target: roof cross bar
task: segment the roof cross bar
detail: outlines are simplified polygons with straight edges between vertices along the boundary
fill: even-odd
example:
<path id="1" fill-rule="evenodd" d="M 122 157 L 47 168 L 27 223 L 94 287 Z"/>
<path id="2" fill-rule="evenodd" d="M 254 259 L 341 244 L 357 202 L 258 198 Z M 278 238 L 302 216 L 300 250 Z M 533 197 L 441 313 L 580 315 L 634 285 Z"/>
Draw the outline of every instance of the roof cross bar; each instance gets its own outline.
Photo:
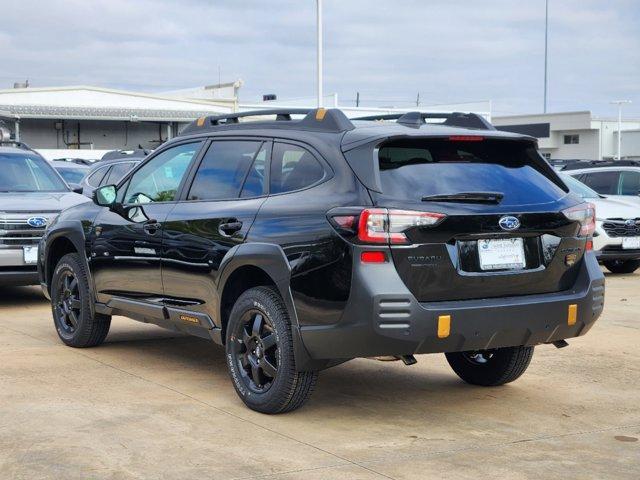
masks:
<path id="1" fill-rule="evenodd" d="M 495 130 L 495 127 L 482 116 L 475 113 L 466 113 L 458 112 L 438 113 L 413 111 L 404 113 L 376 115 L 356 118 L 352 120 L 395 120 L 402 125 L 418 127 L 425 124 L 427 119 L 445 119 L 440 125 L 455 127 L 486 130 Z"/>
<path id="2" fill-rule="evenodd" d="M 266 121 L 245 122 L 243 126 L 267 126 L 272 129 L 276 123 L 278 128 L 289 127 L 302 130 L 330 133 L 338 133 L 353 130 L 354 126 L 340 109 L 326 109 L 322 108 L 316 109 L 292 108 L 288 109 L 282 109 L 260 110 L 201 117 L 187 126 L 178 136 L 198 133 L 213 129 L 218 130 L 226 126 L 230 127 L 240 123 L 239 119 L 245 117 L 253 117 L 276 116 L 275 123 Z M 293 120 L 291 115 L 305 115 L 302 119 Z"/>
<path id="3" fill-rule="evenodd" d="M 239 123 L 239 119 L 245 117 L 276 116 L 276 121 L 291 121 L 291 115 L 306 115 L 312 110 L 308 109 L 298 108 L 296 109 L 276 109 L 241 112 L 206 117 L 212 126 L 233 123 Z"/>

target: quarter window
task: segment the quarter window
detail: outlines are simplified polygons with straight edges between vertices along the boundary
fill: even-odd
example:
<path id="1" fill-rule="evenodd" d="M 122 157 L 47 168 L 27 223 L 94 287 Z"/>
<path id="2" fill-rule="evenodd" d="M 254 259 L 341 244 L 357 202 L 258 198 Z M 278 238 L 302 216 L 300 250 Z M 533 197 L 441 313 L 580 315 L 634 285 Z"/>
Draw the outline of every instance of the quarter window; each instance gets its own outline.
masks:
<path id="1" fill-rule="evenodd" d="M 276 143 L 274 147 L 270 172 L 270 193 L 282 193 L 301 189 L 317 183 L 323 179 L 325 175 L 325 170 L 316 158 L 308 151 L 301 147 L 293 145 L 281 143 Z"/>
<path id="2" fill-rule="evenodd" d="M 238 198 L 248 172 L 260 150 L 262 143 L 254 141 L 218 141 L 211 144 L 206 153 L 198 169 L 188 196 L 188 200 L 214 200 Z M 261 188 L 261 186 L 256 185 L 256 189 Z"/>
<path id="3" fill-rule="evenodd" d="M 640 172 L 630 171 L 624 171 L 621 173 L 622 177 L 620 185 L 620 195 L 640 195 Z"/>
<path id="4" fill-rule="evenodd" d="M 616 195 L 617 193 L 620 173 L 613 171 L 605 171 L 601 172 L 596 172 L 585 174 L 582 182 L 600 194 L 605 195 Z"/>
<path id="5" fill-rule="evenodd" d="M 178 188 L 193 158 L 201 147 L 202 142 L 195 142 L 176 146 L 165 150 L 150 160 L 131 176 L 125 197 L 125 203 L 142 203 L 171 201 L 175 200 Z"/>

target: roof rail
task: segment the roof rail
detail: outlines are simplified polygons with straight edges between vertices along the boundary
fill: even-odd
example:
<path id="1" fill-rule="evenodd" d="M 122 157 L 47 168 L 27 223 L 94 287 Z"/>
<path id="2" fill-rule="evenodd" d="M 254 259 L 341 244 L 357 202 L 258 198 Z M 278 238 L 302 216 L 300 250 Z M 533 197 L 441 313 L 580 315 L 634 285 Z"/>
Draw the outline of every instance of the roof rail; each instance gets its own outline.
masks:
<path id="1" fill-rule="evenodd" d="M 582 169 L 589 168 L 595 168 L 611 166 L 627 166 L 640 167 L 640 160 L 578 160 L 567 164 L 562 169 L 562 171 L 566 171 Z"/>
<path id="2" fill-rule="evenodd" d="M 102 156 L 100 160 L 124 159 L 129 158 L 143 158 L 147 156 L 151 151 L 151 150 L 140 148 L 136 149 L 130 150 L 112 150 L 107 152 Z"/>
<path id="3" fill-rule="evenodd" d="M 21 149 L 26 150 L 33 151 L 33 149 L 23 142 L 12 140 L 4 140 L 0 141 L 0 146 L 10 146 Z"/>
<path id="4" fill-rule="evenodd" d="M 295 109 L 280 109 L 260 110 L 202 117 L 191 123 L 179 135 L 198 133 L 219 127 L 234 125 L 240 123 L 239 118 L 252 117 L 276 116 L 275 122 L 295 122 L 290 125 L 296 128 L 308 130 L 336 133 L 356 128 L 340 109 L 309 109 L 297 108 Z M 296 121 L 292 120 L 292 115 L 306 115 L 303 119 Z M 258 121 L 244 122 L 244 124 L 263 123 Z"/>
<path id="5" fill-rule="evenodd" d="M 444 113 L 420 112 L 415 111 L 405 113 L 389 114 L 368 116 L 355 118 L 352 120 L 395 120 L 400 124 L 408 126 L 420 127 L 426 123 L 426 119 L 445 119 L 440 125 L 455 127 L 486 130 L 495 130 L 495 127 L 483 117 L 475 113 L 452 112 Z"/>

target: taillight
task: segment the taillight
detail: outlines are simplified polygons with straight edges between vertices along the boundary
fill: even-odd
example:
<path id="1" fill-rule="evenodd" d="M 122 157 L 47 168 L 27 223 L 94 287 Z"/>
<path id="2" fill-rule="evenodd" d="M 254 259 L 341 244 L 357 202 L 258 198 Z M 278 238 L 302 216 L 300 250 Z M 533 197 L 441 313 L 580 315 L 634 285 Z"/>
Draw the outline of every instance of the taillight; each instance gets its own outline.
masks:
<path id="1" fill-rule="evenodd" d="M 595 210 L 595 205 L 591 203 L 584 203 L 577 206 L 567 209 L 562 212 L 569 220 L 580 222 L 579 236 L 588 237 L 592 236 L 595 231 L 596 225 L 595 221 L 596 217 Z"/>
<path id="2" fill-rule="evenodd" d="M 405 210 L 379 209 L 364 209 L 360 215 L 358 227 L 358 237 L 360 241 L 367 243 L 376 243 L 405 244 L 409 243 L 405 233 L 409 228 L 416 227 L 433 226 L 440 222 L 446 215 L 440 213 L 412 211 Z"/>

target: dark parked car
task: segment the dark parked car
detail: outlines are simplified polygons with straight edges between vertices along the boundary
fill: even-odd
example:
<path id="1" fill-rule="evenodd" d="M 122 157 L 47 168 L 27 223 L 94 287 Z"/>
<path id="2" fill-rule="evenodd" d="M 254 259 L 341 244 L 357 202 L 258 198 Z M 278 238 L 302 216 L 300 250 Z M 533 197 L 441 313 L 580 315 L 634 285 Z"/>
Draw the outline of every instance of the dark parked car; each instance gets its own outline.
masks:
<path id="1" fill-rule="evenodd" d="M 604 302 L 604 277 L 590 248 L 594 222 L 593 207 L 572 195 L 552 167 L 538 154 L 534 138 L 498 131 L 477 114 L 412 114 L 350 121 L 340 110 L 271 111 L 202 118 L 185 129 L 181 135 L 163 145 L 118 183 L 97 189 L 92 203 L 64 211 L 43 237 L 39 267 L 44 291 L 51 296 L 55 328 L 63 342 L 74 347 L 98 346 L 106 338 L 112 315 L 123 315 L 208 339 L 224 346 L 230 375 L 237 393 L 250 408 L 272 414 L 300 407 L 311 394 L 320 370 L 357 357 L 396 356 L 408 364 L 415 363 L 414 354 L 444 352 L 454 371 L 467 383 L 492 386 L 514 381 L 527 369 L 536 344 L 566 345 L 565 339 L 585 334 L 599 317 Z M 274 115 L 275 121 L 242 122 L 243 116 Z"/>
<path id="2" fill-rule="evenodd" d="M 144 157 L 130 157 L 126 159 L 101 160 L 93 165 L 79 184 L 82 188 L 82 193 L 91 198 L 94 190 L 100 186 L 117 183 L 123 176 L 142 161 Z"/>
<path id="3" fill-rule="evenodd" d="M 38 243 L 46 228 L 63 209 L 87 201 L 85 197 L 73 192 L 47 160 L 24 144 L 17 142 L 0 142 L 0 286 L 38 285 L 37 265 Z"/>
<path id="4" fill-rule="evenodd" d="M 80 185 L 82 181 L 91 168 L 89 166 L 65 160 L 59 161 L 55 160 L 52 164 L 55 169 L 63 178 L 68 184 Z"/>

